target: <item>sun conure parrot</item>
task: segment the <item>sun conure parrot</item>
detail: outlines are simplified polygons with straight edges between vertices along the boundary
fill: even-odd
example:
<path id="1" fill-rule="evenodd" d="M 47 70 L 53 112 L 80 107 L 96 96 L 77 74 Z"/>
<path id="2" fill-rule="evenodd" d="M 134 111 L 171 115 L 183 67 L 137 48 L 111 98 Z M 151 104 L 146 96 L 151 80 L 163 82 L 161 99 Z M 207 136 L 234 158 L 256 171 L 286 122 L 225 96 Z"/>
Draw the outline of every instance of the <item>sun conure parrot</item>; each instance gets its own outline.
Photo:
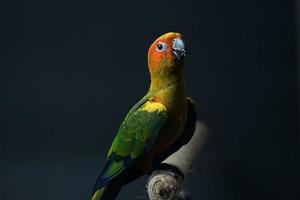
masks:
<path id="1" fill-rule="evenodd" d="M 193 134 L 195 129 L 196 119 L 196 107 L 194 102 L 191 98 L 186 97 L 183 73 L 183 67 L 186 54 L 185 46 L 180 33 L 169 32 L 161 36 L 153 42 L 148 51 L 148 65 L 151 78 L 151 82 L 150 87 L 146 95 L 135 105 L 131 109 L 120 126 L 117 134 L 108 152 L 106 163 L 95 184 L 92 196 L 92 200 L 111 200 L 115 199 L 122 186 L 132 181 L 142 175 L 151 173 L 152 170 L 159 166 L 162 161 L 189 141 Z"/>

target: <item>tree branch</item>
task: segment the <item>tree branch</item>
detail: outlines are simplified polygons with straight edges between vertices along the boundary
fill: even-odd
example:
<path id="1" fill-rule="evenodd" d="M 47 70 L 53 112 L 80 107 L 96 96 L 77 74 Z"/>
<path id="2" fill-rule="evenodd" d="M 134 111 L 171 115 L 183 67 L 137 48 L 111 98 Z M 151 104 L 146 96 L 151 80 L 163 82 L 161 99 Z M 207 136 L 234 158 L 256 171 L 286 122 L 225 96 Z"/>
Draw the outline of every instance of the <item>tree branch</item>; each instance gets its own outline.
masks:
<path id="1" fill-rule="evenodd" d="M 198 121 L 197 120 L 196 129 L 194 134 L 189 143 L 182 147 L 176 152 L 163 161 L 162 168 L 154 171 L 148 180 L 147 187 L 148 193 L 150 200 L 162 200 L 189 199 L 185 192 L 181 191 L 184 177 L 186 177 L 191 170 L 191 166 L 193 161 L 197 155 L 200 149 L 203 145 L 207 134 L 207 130 L 204 124 Z"/>

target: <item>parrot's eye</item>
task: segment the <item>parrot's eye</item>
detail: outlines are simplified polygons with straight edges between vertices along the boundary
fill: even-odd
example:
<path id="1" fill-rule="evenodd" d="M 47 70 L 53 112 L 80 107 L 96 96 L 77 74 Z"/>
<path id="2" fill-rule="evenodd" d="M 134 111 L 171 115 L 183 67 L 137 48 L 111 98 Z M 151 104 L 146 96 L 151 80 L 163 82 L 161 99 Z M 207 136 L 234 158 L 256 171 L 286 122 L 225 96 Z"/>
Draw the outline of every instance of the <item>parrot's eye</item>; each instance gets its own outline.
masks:
<path id="1" fill-rule="evenodd" d="M 157 47 L 156 45 L 156 50 L 159 52 L 161 52 L 165 50 L 166 48 L 166 44 L 162 42 L 158 42 Z"/>

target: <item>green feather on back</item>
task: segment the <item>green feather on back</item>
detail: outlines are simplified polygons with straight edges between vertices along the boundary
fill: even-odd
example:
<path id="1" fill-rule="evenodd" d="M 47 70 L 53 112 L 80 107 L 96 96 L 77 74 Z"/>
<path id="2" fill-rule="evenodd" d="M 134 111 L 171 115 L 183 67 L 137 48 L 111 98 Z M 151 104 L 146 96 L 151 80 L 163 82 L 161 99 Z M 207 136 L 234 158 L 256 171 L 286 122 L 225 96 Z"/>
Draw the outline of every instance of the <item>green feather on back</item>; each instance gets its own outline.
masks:
<path id="1" fill-rule="evenodd" d="M 160 129 L 165 122 L 167 118 L 167 114 L 166 107 L 162 104 L 156 102 L 152 102 L 147 99 L 139 107 L 134 110 L 130 111 L 121 125 L 117 135 L 113 142 L 108 154 L 108 158 L 114 153 L 119 156 L 125 157 L 130 156 L 133 160 L 149 149 L 155 140 L 158 133 Z"/>
<path id="2" fill-rule="evenodd" d="M 95 190 L 96 189 L 103 187 L 107 182 L 115 177 L 130 167 L 134 163 L 136 159 L 142 156 L 146 153 L 152 148 L 158 134 L 161 128 L 165 123 L 167 119 L 167 112 L 166 107 L 162 104 L 156 102 L 152 102 L 148 96 L 146 96 L 136 104 L 129 112 L 122 123 L 116 136 L 112 144 L 107 156 L 107 162 L 95 186 Z"/>

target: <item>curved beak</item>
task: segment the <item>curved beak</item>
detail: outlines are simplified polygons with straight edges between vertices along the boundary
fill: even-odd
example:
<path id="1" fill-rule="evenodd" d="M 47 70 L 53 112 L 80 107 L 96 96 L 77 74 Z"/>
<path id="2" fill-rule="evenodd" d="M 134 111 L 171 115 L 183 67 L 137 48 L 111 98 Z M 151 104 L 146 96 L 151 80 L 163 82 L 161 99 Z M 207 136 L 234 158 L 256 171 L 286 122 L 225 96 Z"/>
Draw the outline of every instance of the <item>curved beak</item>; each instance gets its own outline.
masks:
<path id="1" fill-rule="evenodd" d="M 173 48 L 172 48 L 174 60 L 175 60 L 175 63 L 179 63 L 183 62 L 185 57 L 186 57 L 186 51 L 184 43 L 182 39 L 180 38 L 176 38 L 174 39 L 173 40 Z"/>

